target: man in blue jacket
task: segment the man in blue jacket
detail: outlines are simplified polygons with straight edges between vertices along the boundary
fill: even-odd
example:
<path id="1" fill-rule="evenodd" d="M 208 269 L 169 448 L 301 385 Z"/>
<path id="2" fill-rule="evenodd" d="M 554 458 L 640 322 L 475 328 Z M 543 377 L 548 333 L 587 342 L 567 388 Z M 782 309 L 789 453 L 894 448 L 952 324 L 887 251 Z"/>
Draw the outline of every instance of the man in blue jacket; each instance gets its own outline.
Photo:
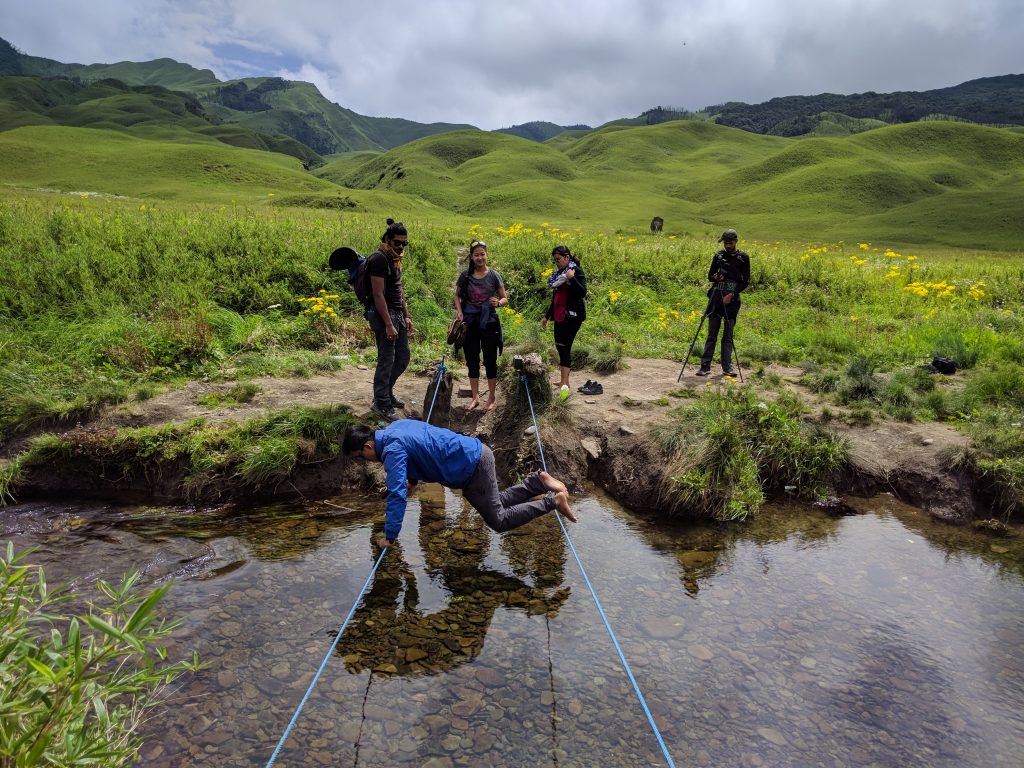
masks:
<path id="1" fill-rule="evenodd" d="M 404 419 L 395 421 L 381 431 L 360 425 L 349 427 L 341 443 L 345 456 L 383 462 L 386 474 L 388 489 L 384 535 L 378 542 L 382 547 L 390 546 L 398 537 L 404 517 L 409 489 L 420 482 L 432 482 L 463 491 L 463 496 L 481 515 L 488 526 L 499 533 L 518 527 L 541 515 L 556 509 L 573 522 L 577 522 L 569 505 L 566 486 L 546 472 L 534 472 L 521 483 L 500 492 L 498 488 L 492 450 L 480 441 L 421 421 Z"/>

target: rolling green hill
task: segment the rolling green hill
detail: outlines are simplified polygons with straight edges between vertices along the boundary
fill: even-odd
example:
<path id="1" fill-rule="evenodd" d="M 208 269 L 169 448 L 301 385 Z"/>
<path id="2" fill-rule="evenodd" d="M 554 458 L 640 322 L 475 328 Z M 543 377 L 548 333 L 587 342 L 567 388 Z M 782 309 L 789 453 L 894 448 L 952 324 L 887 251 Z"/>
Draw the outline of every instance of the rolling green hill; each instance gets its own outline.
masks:
<path id="1" fill-rule="evenodd" d="M 563 222 L 589 220 L 640 231 L 654 214 L 664 217 L 671 232 L 707 232 L 733 225 L 753 236 L 817 240 L 841 238 L 869 239 L 883 232 L 890 241 L 1013 249 L 1024 239 L 1024 218 L 1014 214 L 1024 196 L 1024 141 L 1018 132 L 956 123 L 930 122 L 893 126 L 849 137 L 794 139 L 757 135 L 704 122 L 683 121 L 643 127 L 612 126 L 569 142 L 539 144 L 510 136 L 465 131 L 424 139 L 375 157 L 339 181 L 356 189 L 401 192 L 464 215 L 489 217 L 534 215 Z"/>
<path id="2" fill-rule="evenodd" d="M 319 156 L 302 143 L 283 135 L 270 135 L 238 125 L 215 124 L 210 122 L 202 105 L 193 97 L 158 86 L 128 86 L 118 80 L 102 80 L 87 84 L 64 80 L 49 80 L 19 76 L 0 76 L 0 131 L 24 125 L 60 125 L 121 130 L 140 137 L 170 140 L 218 141 L 235 146 L 284 153 L 300 159 L 307 167 L 322 163 Z"/>
<path id="3" fill-rule="evenodd" d="M 952 122 L 924 122 L 886 127 L 849 136 L 798 139 L 754 134 L 706 122 L 679 121 L 650 126 L 617 126 L 540 143 L 500 133 L 469 130 L 429 136 L 385 152 L 362 151 L 337 155 L 313 175 L 297 160 L 283 155 L 224 146 L 212 132 L 243 129 L 236 125 L 208 126 L 197 131 L 187 97 L 164 91 L 145 99 L 125 86 L 99 83 L 81 104 L 49 107 L 87 127 L 27 125 L 0 133 L 0 159 L 6 184 L 21 189 L 97 192 L 148 199 L 255 203 L 366 210 L 441 212 L 501 223 L 553 221 L 564 227 L 612 228 L 639 235 L 654 215 L 665 218 L 667 232 L 706 235 L 731 225 L 751 239 L 866 240 L 882 238 L 896 244 L 928 244 L 1013 250 L 1024 241 L 1024 218 L 1018 214 L 1024 194 L 1024 133 Z M 4 104 L 38 105 L 48 93 L 25 86 L 0 91 Z M 66 94 L 84 86 L 59 81 L 54 87 Z"/>
<path id="4" fill-rule="evenodd" d="M 439 123 L 424 124 L 399 118 L 363 116 L 327 100 L 313 84 L 272 77 L 250 78 L 226 82 L 218 81 L 210 70 L 201 70 L 167 58 L 144 62 L 122 62 L 115 64 L 67 64 L 22 53 L 0 38 L 0 75 L 66 79 L 85 84 L 114 78 L 131 87 L 159 85 L 171 90 L 182 91 L 198 99 L 210 119 L 216 123 L 237 125 L 266 136 L 286 136 L 309 147 L 309 153 L 328 154 L 369 149 L 384 150 L 429 135 L 474 127 L 463 124 Z"/>

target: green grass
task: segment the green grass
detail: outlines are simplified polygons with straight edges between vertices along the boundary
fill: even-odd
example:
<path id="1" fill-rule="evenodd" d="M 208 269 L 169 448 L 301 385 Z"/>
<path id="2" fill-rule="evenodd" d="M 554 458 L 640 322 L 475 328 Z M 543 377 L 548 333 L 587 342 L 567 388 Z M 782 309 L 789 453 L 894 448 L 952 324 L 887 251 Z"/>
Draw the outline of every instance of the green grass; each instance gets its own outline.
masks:
<path id="1" fill-rule="evenodd" d="M 333 207 L 470 216 L 488 220 L 527 216 L 569 224 L 595 222 L 623 234 L 642 236 L 653 214 L 665 218 L 667 233 L 705 237 L 731 225 L 752 240 L 784 239 L 812 243 L 878 239 L 896 247 L 908 244 L 1012 249 L 1024 239 L 1018 202 L 1024 195 L 1024 136 L 1013 131 L 952 122 L 925 122 L 885 127 L 848 136 L 793 139 L 758 135 L 701 121 L 670 122 L 654 126 L 610 126 L 570 141 L 538 143 L 508 135 L 470 130 L 431 135 L 380 154 L 359 151 L 341 155 L 312 175 L 294 157 L 261 151 L 269 140 L 231 134 L 228 126 L 193 128 L 195 119 L 169 96 L 162 102 L 154 96 L 115 92 L 74 108 L 94 110 L 78 123 L 118 129 L 109 131 L 29 125 L 0 134 L 0 160 L 9 171 L 4 181 L 19 188 L 101 192 L 155 200 L 278 202 L 300 207 Z M 292 99 L 296 109 L 311 96 L 296 88 L 271 92 L 266 98 Z M 253 122 L 249 127 L 270 136 L 275 128 Z M 216 139 L 254 148 L 232 150 Z M 267 112 L 255 112 L 245 120 L 269 119 Z M 17 94 L 20 104 L 38 96 Z"/>
<path id="2" fill-rule="evenodd" d="M 670 465 L 662 500 L 674 513 L 713 518 L 724 521 L 745 519 L 762 505 L 767 492 L 780 490 L 785 486 L 804 498 L 815 499 L 824 493 L 834 475 L 844 465 L 848 448 L 843 441 L 800 420 L 800 404 L 793 399 L 782 397 L 776 402 L 763 401 L 751 387 L 704 393 L 691 404 L 675 410 L 669 423 L 656 429 L 656 441 Z"/>
<path id="3" fill-rule="evenodd" d="M 295 407 L 241 423 L 208 425 L 201 419 L 186 424 L 59 435 L 45 434 L 32 438 L 27 450 L 0 469 L 0 501 L 15 499 L 18 486 L 31 468 L 74 457 L 77 464 L 98 475 L 113 471 L 123 478 L 160 470 L 162 464 L 181 461 L 186 474 L 182 491 L 186 498 L 199 498 L 205 490 L 217 487 L 221 493 L 231 484 L 243 491 L 255 491 L 273 486 L 287 479 L 300 463 L 320 460 L 337 455 L 344 430 L 356 421 L 346 407 Z"/>

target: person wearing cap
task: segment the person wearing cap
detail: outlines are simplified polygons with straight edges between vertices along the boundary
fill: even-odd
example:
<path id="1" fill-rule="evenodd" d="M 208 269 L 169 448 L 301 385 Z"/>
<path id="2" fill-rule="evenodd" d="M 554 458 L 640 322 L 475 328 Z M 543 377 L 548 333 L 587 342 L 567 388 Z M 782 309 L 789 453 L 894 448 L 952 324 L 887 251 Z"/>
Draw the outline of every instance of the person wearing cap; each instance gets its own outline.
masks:
<path id="1" fill-rule="evenodd" d="M 486 243 L 475 239 L 469 246 L 469 266 L 457 280 L 454 299 L 457 319 L 466 323 L 466 334 L 462 345 L 467 366 L 471 392 L 471 401 L 466 406 L 467 412 L 479 406 L 480 372 L 480 359 L 482 350 L 488 388 L 488 399 L 483 410 L 490 413 L 496 406 L 497 358 L 503 348 L 503 338 L 498 309 L 509 304 L 501 275 L 487 265 L 488 253 Z"/>
<path id="2" fill-rule="evenodd" d="M 718 241 L 724 246 L 713 256 L 708 276 L 713 286 L 708 290 L 709 302 L 705 315 L 708 319 L 708 332 L 697 376 L 708 376 L 723 317 L 726 321 L 721 344 L 721 363 L 724 376 L 732 376 L 733 331 L 741 303 L 740 294 L 750 283 L 750 256 L 737 248 L 738 235 L 735 229 L 725 229 Z"/>
<path id="3" fill-rule="evenodd" d="M 403 255 L 409 244 L 408 234 L 404 225 L 389 218 L 379 247 L 368 258 L 366 265 L 372 295 L 372 299 L 364 314 L 376 338 L 377 360 L 373 383 L 373 414 L 387 420 L 395 418 L 395 408 L 404 408 L 405 403 L 395 396 L 394 389 L 397 380 L 406 369 L 410 360 L 409 337 L 414 329 L 401 280 Z"/>
<path id="4" fill-rule="evenodd" d="M 566 486 L 545 471 L 531 473 L 522 482 L 503 491 L 498 488 L 493 451 L 478 439 L 413 419 L 401 419 L 393 422 L 384 429 L 375 430 L 361 424 L 347 428 L 342 440 L 342 451 L 345 457 L 383 463 L 386 476 L 387 495 L 384 534 L 378 543 L 381 547 L 391 546 L 399 535 L 407 506 L 408 492 L 420 482 L 435 483 L 462 490 L 463 496 L 481 515 L 488 526 L 499 533 L 514 529 L 541 515 L 556 510 L 572 522 L 577 521 L 571 510 Z"/>

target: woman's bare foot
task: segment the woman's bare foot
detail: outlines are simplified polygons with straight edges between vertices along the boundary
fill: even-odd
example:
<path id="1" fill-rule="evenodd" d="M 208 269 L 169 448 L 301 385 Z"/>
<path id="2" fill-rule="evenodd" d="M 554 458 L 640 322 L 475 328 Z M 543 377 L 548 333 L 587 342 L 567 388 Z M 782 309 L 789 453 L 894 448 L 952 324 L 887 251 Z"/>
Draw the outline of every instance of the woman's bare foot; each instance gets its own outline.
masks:
<path id="1" fill-rule="evenodd" d="M 569 503 L 569 496 L 567 491 L 560 491 L 555 494 L 555 501 L 556 509 L 564 516 L 574 523 L 578 522 L 577 519 L 572 512 Z"/>
<path id="2" fill-rule="evenodd" d="M 559 492 L 568 492 L 567 486 L 562 482 L 545 471 L 539 471 L 538 475 L 544 486 L 548 491 Z"/>
<path id="3" fill-rule="evenodd" d="M 489 412 L 493 411 L 496 407 L 496 401 L 493 397 L 488 399 L 486 404 L 484 408 L 484 412 Z"/>
<path id="4" fill-rule="evenodd" d="M 476 408 L 479 404 L 479 397 L 474 397 L 465 407 L 465 411 L 471 411 Z"/>

